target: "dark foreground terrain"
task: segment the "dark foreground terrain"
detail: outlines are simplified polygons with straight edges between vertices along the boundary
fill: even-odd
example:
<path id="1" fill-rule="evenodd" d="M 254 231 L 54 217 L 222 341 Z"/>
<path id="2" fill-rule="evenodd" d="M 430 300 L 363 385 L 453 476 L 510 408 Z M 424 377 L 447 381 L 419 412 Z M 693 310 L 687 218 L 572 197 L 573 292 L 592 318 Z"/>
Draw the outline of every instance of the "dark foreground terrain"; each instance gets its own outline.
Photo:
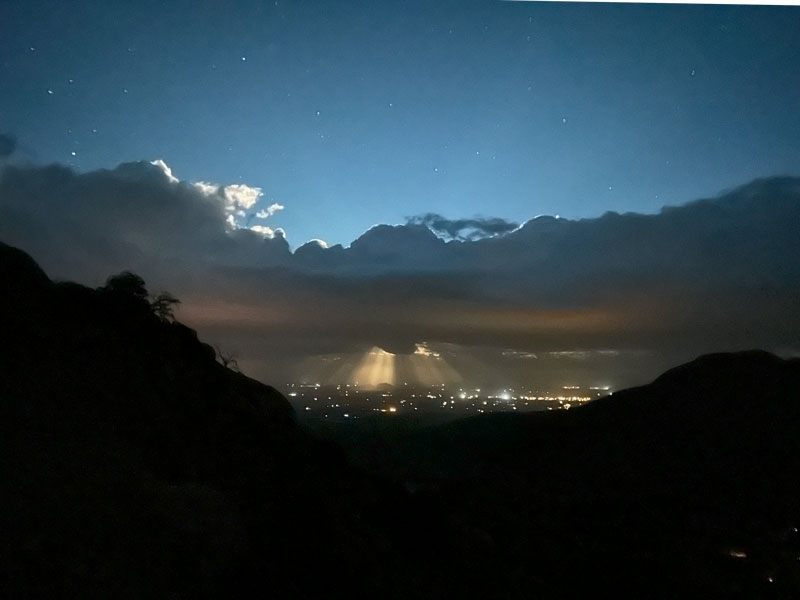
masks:
<path id="1" fill-rule="evenodd" d="M 490 415 L 394 436 L 382 455 L 362 456 L 355 467 L 341 449 L 299 428 L 289 404 L 278 392 L 219 365 L 214 351 L 151 299 L 135 277 L 117 277 L 101 289 L 51 282 L 28 255 L 0 244 L 0 587 L 5 597 L 253 597 L 498 598 L 565 597 L 580 593 L 672 598 L 695 592 L 707 597 L 794 598 L 800 593 L 800 364 L 760 352 L 707 356 L 668 372 L 648 386 L 620 392 L 569 412 Z"/>

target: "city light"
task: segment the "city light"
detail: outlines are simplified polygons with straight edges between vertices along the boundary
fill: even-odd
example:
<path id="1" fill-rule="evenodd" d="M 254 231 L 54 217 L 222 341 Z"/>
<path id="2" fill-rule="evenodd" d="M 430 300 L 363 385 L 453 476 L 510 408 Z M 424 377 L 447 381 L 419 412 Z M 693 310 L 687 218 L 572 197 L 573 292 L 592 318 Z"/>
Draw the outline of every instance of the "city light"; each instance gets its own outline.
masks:
<path id="1" fill-rule="evenodd" d="M 324 409 L 324 418 L 335 420 L 353 419 L 370 414 L 403 415 L 413 411 L 422 415 L 433 415 L 446 411 L 448 420 L 468 415 L 502 412 L 523 412 L 571 410 L 596 398 L 600 394 L 586 395 L 568 395 L 558 392 L 528 390 L 524 392 L 517 392 L 511 388 L 505 388 L 495 395 L 483 395 L 478 388 L 449 388 L 436 384 L 429 386 L 404 382 L 404 385 L 370 393 L 365 391 L 369 386 L 362 383 L 363 388 L 360 393 L 355 388 L 347 389 L 347 384 L 323 386 L 296 384 L 286 384 L 291 389 L 301 389 L 287 394 L 292 402 L 306 419 L 319 419 L 323 411 L 312 412 L 313 405 Z M 385 372 L 394 355 L 378 349 L 369 353 L 363 368 L 377 373 Z M 577 386 L 559 386 L 556 390 L 562 390 L 566 387 L 575 391 Z M 372 384 L 380 377 L 369 375 L 368 380 Z"/>

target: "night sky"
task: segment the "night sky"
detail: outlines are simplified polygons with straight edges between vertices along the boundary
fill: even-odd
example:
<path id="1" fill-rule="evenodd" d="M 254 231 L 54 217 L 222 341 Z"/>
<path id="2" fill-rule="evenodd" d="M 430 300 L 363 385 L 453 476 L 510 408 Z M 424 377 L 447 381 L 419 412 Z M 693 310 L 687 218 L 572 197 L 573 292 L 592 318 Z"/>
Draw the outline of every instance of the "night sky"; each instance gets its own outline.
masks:
<path id="1" fill-rule="evenodd" d="M 655 212 L 662 206 L 712 194 L 758 176 L 794 172 L 800 160 L 800 82 L 800 10 L 794 7 L 599 5 L 481 1 L 389 2 L 239 2 L 235 3 L 193 2 L 12 2 L 3 9 L 0 54 L 0 114 L 33 161 L 73 164 L 79 171 L 113 167 L 127 161 L 163 158 L 180 179 L 247 184 L 264 190 L 262 202 L 286 207 L 269 222 L 284 229 L 293 247 L 315 238 L 346 245 L 375 223 L 402 224 L 408 216 L 432 212 L 451 218 L 487 215 L 521 222 L 543 213 L 572 218 L 598 216 L 607 210 Z"/>
<path id="2" fill-rule="evenodd" d="M 677 226 L 659 210 L 731 191 L 758 178 L 800 174 L 800 7 L 576 4 L 485 1 L 337 2 L 280 0 L 273 2 L 10 2 L 0 9 L 0 239 L 28 250 L 53 275 L 99 285 L 110 272 L 135 267 L 154 288 L 167 288 L 185 301 L 178 316 L 238 353 L 246 371 L 264 380 L 343 373 L 322 363 L 350 360 L 377 346 L 400 354 L 435 350 L 458 371 L 523 381 L 558 371 L 557 379 L 585 377 L 587 384 L 640 382 L 671 362 L 705 351 L 760 346 L 785 353 L 800 351 L 794 326 L 785 327 L 797 293 L 795 249 L 768 240 L 795 243 L 798 181 L 765 179 L 730 194 L 721 215 L 690 205 Z M 290 254 L 312 238 L 343 247 L 325 250 L 315 244 Z M 648 217 L 601 217 L 608 211 L 642 213 Z M 515 228 L 540 215 L 560 216 L 524 227 Z M 450 244 L 426 235 L 426 224 Z M 369 229 L 376 223 L 406 227 Z"/>

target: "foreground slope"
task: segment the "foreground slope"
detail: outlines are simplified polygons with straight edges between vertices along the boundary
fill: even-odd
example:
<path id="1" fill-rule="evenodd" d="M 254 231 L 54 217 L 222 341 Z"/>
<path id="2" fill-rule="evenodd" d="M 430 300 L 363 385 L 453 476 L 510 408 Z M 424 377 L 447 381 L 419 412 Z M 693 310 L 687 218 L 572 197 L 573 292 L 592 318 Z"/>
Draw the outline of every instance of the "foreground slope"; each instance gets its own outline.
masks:
<path id="1" fill-rule="evenodd" d="M 14 597 L 115 596 L 138 597 L 216 597 L 236 591 L 285 598 L 322 596 L 335 581 L 352 595 L 415 596 L 415 590 L 442 585 L 439 574 L 428 575 L 422 562 L 428 551 L 409 557 L 403 550 L 422 532 L 435 543 L 436 527 L 423 529 L 428 509 L 409 505 L 398 520 L 385 518 L 384 506 L 404 504 L 403 493 L 349 467 L 336 447 L 310 437 L 296 425 L 291 407 L 277 391 L 217 364 L 214 349 L 198 341 L 194 331 L 154 312 L 145 297 L 109 286 L 95 290 L 74 284 L 51 282 L 28 255 L 0 244 L 0 506 L 0 586 Z M 414 570 L 425 585 L 416 586 L 402 571 Z"/>

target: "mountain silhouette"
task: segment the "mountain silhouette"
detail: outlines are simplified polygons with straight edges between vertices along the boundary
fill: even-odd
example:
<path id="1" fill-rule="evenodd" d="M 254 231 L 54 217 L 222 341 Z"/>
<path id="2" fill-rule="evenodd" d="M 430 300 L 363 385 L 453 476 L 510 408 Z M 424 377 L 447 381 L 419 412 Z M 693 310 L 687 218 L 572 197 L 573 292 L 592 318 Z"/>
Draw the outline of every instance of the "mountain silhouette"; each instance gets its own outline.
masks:
<path id="1" fill-rule="evenodd" d="M 214 349 L 198 340 L 194 330 L 155 312 L 140 278 L 127 273 L 110 279 L 107 285 L 94 290 L 74 283 L 53 283 L 26 253 L 0 244 L 0 374 L 0 475 L 2 479 L 0 573 L 4 594 L 15 597 L 216 597 L 237 592 L 287 598 L 323 597 L 333 581 L 342 582 L 353 596 L 413 597 L 402 571 L 426 571 L 417 564 L 432 552 L 404 553 L 414 536 L 424 534 L 430 541 L 447 528 L 426 521 L 437 515 L 418 502 L 405 502 L 406 493 L 348 466 L 338 448 L 303 432 L 296 424 L 291 406 L 279 392 L 217 363 Z M 404 506 L 403 513 L 389 517 L 385 510 L 392 506 Z"/>
<path id="2" fill-rule="evenodd" d="M 391 460 L 371 467 L 423 488 L 442 489 L 444 503 L 457 509 L 465 522 L 474 523 L 493 540 L 500 562 L 508 564 L 523 555 L 542 595 L 558 597 L 568 593 L 602 589 L 663 598 L 699 593 L 712 597 L 797 597 L 800 585 L 800 359 L 784 360 L 763 351 L 707 355 L 665 373 L 647 386 L 625 390 L 568 411 L 485 415 L 430 428 L 411 436 L 386 454 Z"/>
<path id="3" fill-rule="evenodd" d="M 336 596 L 393 598 L 555 598 L 590 592 L 665 598 L 700 593 L 708 597 L 795 597 L 800 590 L 800 362 L 757 351 L 705 356 L 665 373 L 648 386 L 622 391 L 574 410 L 546 413 L 488 415 L 413 432 L 379 455 L 362 455 L 356 468 L 338 446 L 303 431 L 282 394 L 220 364 L 214 349 L 198 340 L 196 332 L 172 319 L 169 295 L 156 304 L 137 275 L 122 272 L 97 289 L 51 280 L 26 253 L 0 243 L 0 536 L 0 584 L 8 597 L 218 597 L 223 595 L 316 598 Z"/>

